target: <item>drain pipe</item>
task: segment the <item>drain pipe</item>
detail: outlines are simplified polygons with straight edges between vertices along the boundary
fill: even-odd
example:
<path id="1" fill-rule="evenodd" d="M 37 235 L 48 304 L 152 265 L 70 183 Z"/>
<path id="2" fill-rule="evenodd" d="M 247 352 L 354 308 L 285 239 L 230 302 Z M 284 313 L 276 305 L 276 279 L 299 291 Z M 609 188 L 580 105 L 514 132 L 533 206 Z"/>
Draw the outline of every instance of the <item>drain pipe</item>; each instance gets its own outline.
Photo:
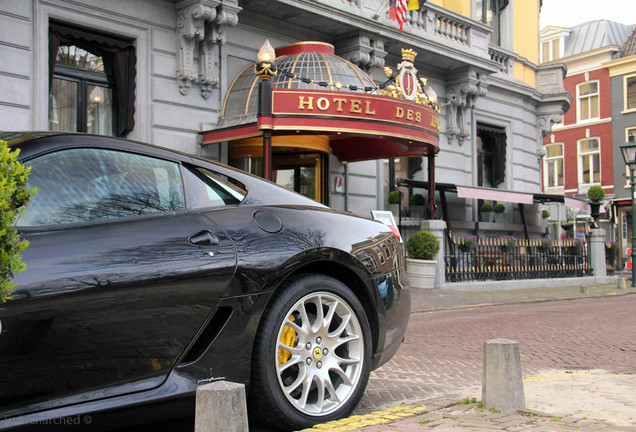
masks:
<path id="1" fill-rule="evenodd" d="M 344 168 L 344 186 L 345 190 L 344 211 L 346 212 L 348 211 L 349 191 L 349 186 L 348 188 L 349 181 L 349 177 L 348 162 L 343 162 Z"/>

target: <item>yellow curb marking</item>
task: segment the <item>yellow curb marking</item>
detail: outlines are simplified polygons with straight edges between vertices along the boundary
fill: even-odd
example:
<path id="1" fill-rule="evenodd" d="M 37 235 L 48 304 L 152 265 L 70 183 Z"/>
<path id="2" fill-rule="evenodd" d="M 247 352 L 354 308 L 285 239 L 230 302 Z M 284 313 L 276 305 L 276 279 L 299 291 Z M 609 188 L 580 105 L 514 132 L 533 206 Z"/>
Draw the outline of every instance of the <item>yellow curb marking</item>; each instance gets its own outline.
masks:
<path id="1" fill-rule="evenodd" d="M 570 377 L 574 375 L 603 375 L 607 373 L 603 371 L 593 370 L 565 370 L 563 371 L 554 371 L 556 372 L 540 375 L 536 375 L 525 378 L 523 380 L 531 381 L 550 382 L 559 381 Z"/>
<path id="2" fill-rule="evenodd" d="M 416 406 L 400 406 L 377 411 L 364 415 L 355 415 L 347 418 L 325 423 L 315 425 L 311 428 L 302 430 L 297 432 L 313 432 L 326 430 L 336 432 L 344 432 L 354 430 L 363 427 L 385 424 L 395 420 L 411 417 L 424 412 L 428 411 L 426 407 Z"/>

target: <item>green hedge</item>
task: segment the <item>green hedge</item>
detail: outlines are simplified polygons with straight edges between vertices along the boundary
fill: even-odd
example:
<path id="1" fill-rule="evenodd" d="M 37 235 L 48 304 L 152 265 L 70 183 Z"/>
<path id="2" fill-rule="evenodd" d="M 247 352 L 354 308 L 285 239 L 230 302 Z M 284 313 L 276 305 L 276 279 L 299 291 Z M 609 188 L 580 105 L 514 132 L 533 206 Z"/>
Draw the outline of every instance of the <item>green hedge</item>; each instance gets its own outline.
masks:
<path id="1" fill-rule="evenodd" d="M 24 270 L 26 266 L 22 261 L 20 253 L 28 246 L 28 241 L 21 239 L 15 227 L 17 218 L 36 191 L 34 187 L 31 191 L 26 184 L 31 167 L 25 167 L 16 160 L 20 150 L 11 150 L 5 141 L 0 141 L 0 303 L 4 303 L 11 295 L 16 285 L 11 282 L 15 274 Z"/>

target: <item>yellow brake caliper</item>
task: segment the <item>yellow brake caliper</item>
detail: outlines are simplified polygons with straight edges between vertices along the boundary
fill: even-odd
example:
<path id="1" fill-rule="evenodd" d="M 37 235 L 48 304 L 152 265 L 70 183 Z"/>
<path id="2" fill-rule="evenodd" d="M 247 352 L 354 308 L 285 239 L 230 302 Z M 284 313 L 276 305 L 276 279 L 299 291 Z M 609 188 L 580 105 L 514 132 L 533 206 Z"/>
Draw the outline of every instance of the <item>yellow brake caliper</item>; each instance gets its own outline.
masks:
<path id="1" fill-rule="evenodd" d="M 296 341 L 297 335 L 295 331 L 291 327 L 286 325 L 283 329 L 281 335 L 280 342 L 284 345 L 291 347 L 293 347 Z M 283 364 L 288 361 L 291 356 L 291 352 L 283 349 L 279 349 L 278 352 L 279 364 Z M 293 322 L 295 321 L 294 316 L 290 314 L 289 320 Z"/>

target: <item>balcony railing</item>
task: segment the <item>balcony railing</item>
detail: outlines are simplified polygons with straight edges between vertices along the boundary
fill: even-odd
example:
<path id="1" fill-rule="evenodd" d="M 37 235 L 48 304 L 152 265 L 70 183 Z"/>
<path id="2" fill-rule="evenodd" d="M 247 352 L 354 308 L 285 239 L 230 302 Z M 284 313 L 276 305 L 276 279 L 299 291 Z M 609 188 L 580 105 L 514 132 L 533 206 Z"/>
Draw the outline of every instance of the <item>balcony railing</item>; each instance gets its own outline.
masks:
<path id="1" fill-rule="evenodd" d="M 430 2 L 423 3 L 419 10 L 411 10 L 407 11 L 403 28 L 404 33 L 409 34 L 414 37 L 436 42 L 448 46 L 449 44 L 475 56 L 490 60 L 489 45 L 489 40 L 492 29 L 486 25 L 436 5 Z M 331 6 L 356 15 L 382 26 L 399 27 L 396 20 L 389 20 L 388 1 L 382 0 L 315 0 L 315 3 Z M 502 56 L 495 61 L 505 63 L 505 56 Z"/>
<path id="2" fill-rule="evenodd" d="M 499 63 L 501 72 L 510 77 L 513 73 L 513 69 L 515 54 L 494 45 L 489 45 L 489 53 L 491 60 Z"/>

